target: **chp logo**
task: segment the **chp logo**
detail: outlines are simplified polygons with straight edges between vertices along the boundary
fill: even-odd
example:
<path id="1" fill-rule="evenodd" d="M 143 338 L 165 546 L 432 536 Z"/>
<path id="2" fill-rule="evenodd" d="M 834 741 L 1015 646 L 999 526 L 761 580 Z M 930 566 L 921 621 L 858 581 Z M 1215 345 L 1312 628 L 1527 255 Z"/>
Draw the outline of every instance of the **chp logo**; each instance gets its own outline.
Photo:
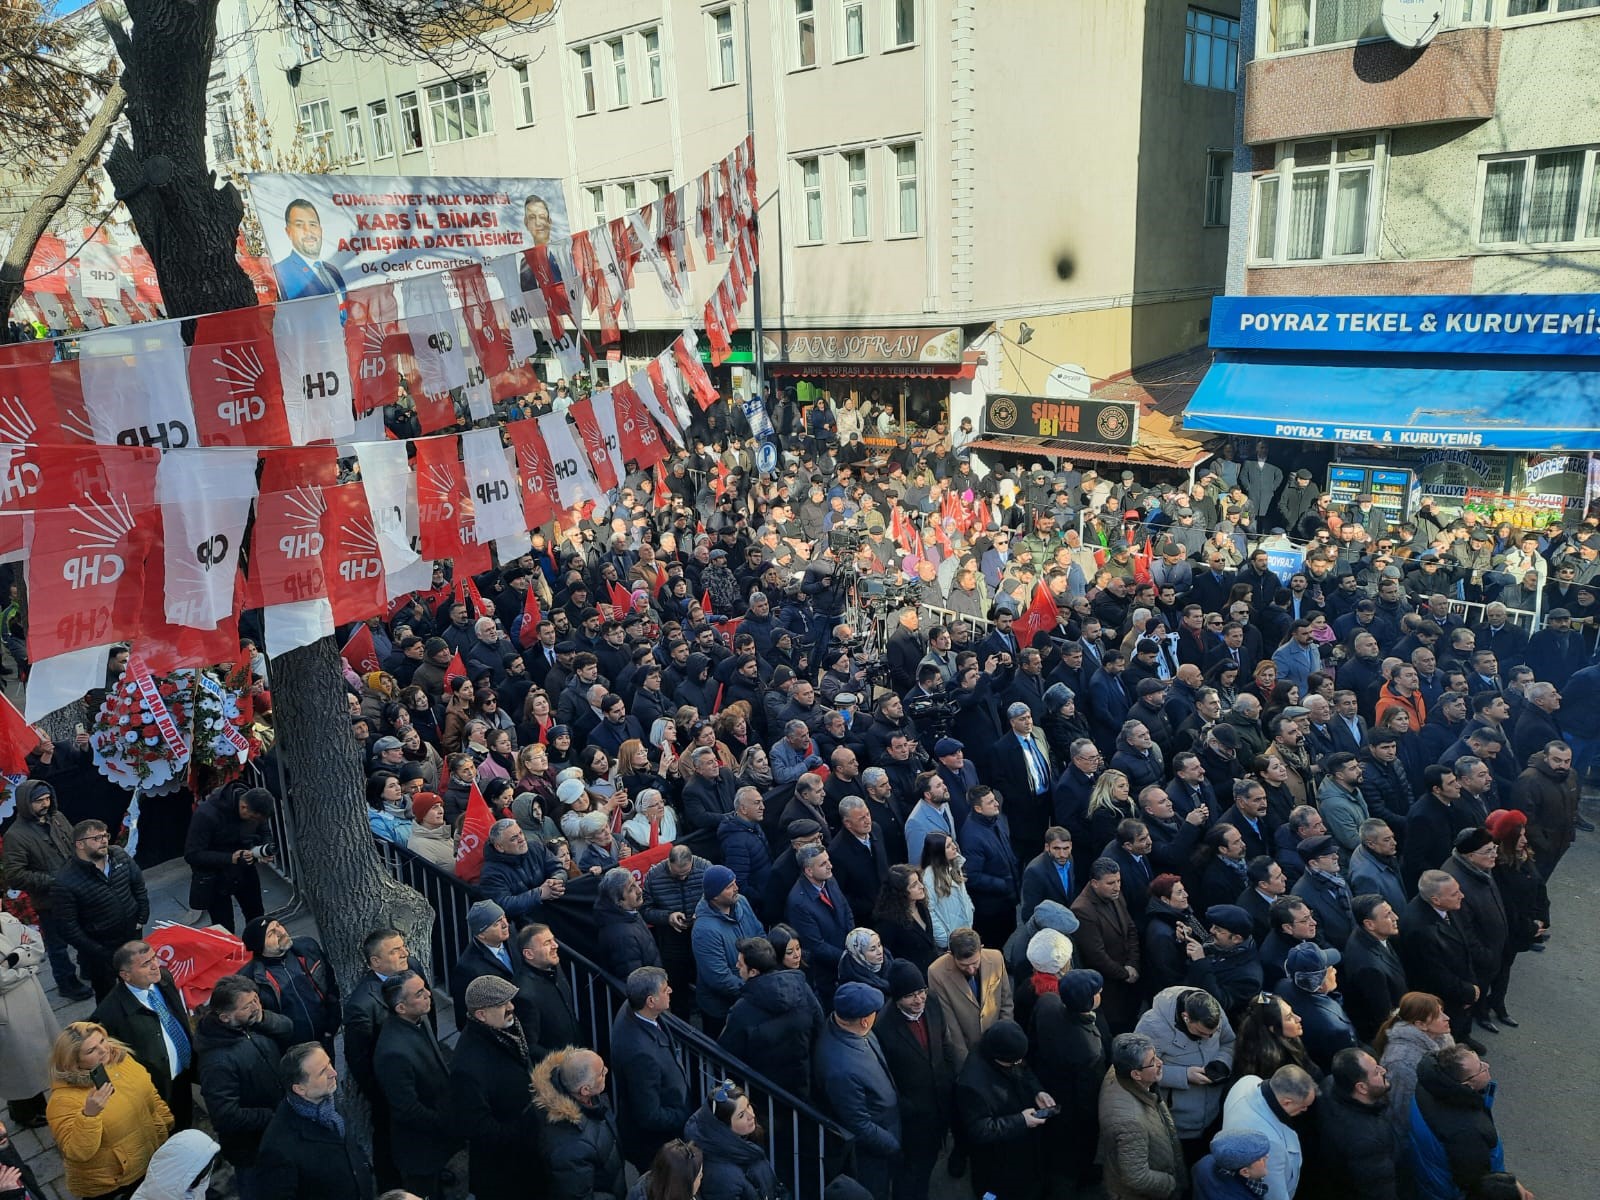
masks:
<path id="1" fill-rule="evenodd" d="M 293 560 L 319 557 L 323 551 L 324 539 L 321 530 L 322 518 L 327 506 L 321 488 L 300 486 L 285 497 L 291 531 L 279 539 L 278 549 L 286 558 Z"/>
<path id="2" fill-rule="evenodd" d="M 338 530 L 338 575 L 348 583 L 374 579 L 382 574 L 383 566 L 374 524 L 370 516 L 358 516 L 341 524 Z"/>
<path id="3" fill-rule="evenodd" d="M 0 397 L 0 442 L 13 443 L 16 451 L 10 458 L 9 466 L 0 477 L 0 506 L 37 494 L 42 481 L 40 467 L 22 457 L 27 444 L 35 441 L 36 424 L 19 397 Z"/>
<path id="4" fill-rule="evenodd" d="M 259 353 L 254 346 L 225 347 L 211 362 L 220 372 L 213 379 L 229 393 L 216 407 L 219 419 L 234 427 L 249 422 L 260 421 L 266 414 L 266 405 L 260 384 L 266 371 Z"/>
<path id="5" fill-rule="evenodd" d="M 112 584 L 124 575 L 126 567 L 124 558 L 116 552 L 135 528 L 136 523 L 126 496 L 113 497 L 108 495 L 105 500 L 70 504 L 69 509 L 82 524 L 69 530 L 79 541 L 76 548 L 83 553 L 65 559 L 62 565 L 63 580 L 74 590 Z"/>
<path id="6" fill-rule="evenodd" d="M 434 463 L 418 476 L 420 519 L 425 523 L 445 523 L 455 519 L 457 508 L 451 499 L 456 489 L 455 481 L 449 469 L 441 464 Z"/>
<path id="7" fill-rule="evenodd" d="M 992 399 L 989 404 L 988 423 L 991 429 L 1008 430 L 1015 425 L 1019 414 L 1016 404 L 1009 397 L 999 396 Z"/>

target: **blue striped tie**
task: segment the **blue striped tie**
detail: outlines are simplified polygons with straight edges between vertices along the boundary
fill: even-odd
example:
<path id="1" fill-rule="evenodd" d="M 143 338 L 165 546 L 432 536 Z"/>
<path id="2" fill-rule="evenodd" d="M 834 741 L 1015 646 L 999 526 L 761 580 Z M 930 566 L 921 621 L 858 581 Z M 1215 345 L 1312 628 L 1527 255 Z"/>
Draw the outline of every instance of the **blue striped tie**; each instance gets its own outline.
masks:
<path id="1" fill-rule="evenodd" d="M 178 1057 L 178 1069 L 176 1074 L 180 1074 L 187 1069 L 192 1060 L 192 1049 L 188 1035 L 182 1023 L 170 1009 L 157 985 L 147 989 L 147 996 L 151 1003 L 151 1008 L 158 1017 L 167 1036 L 171 1039 Z"/>

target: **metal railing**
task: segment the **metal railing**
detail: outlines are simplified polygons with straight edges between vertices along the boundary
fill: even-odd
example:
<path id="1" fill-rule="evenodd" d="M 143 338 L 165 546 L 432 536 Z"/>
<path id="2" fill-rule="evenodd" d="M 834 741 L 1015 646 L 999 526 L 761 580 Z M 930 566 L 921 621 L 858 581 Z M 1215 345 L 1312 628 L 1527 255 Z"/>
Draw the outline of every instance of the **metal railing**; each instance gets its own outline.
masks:
<path id="1" fill-rule="evenodd" d="M 726 1078 L 742 1084 L 768 1133 L 768 1156 L 779 1178 L 796 1197 L 819 1198 L 828 1180 L 849 1162 L 853 1136 L 813 1106 L 766 1079 L 692 1025 L 669 1013 L 662 1017 L 697 1106 Z M 467 909 L 484 893 L 394 843 L 374 837 L 374 846 L 388 874 L 421 893 L 434 910 L 432 969 L 435 981 L 443 981 L 472 940 L 466 926 Z M 560 937 L 560 929 L 576 930 L 578 923 L 561 919 L 561 903 L 547 904 L 544 918 L 558 931 L 563 966 L 571 982 L 576 1015 L 589 1047 L 607 1058 L 611 1029 L 626 1004 L 623 983 L 599 967 L 569 937 Z"/>

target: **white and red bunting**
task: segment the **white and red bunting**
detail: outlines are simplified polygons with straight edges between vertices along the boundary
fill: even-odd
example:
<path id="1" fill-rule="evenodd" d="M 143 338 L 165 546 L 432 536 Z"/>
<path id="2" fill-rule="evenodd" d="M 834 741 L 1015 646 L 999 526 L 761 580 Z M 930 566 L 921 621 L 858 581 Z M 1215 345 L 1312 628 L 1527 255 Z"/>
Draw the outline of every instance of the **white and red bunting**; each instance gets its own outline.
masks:
<path id="1" fill-rule="evenodd" d="M 408 462 L 407 443 L 399 441 L 356 443 L 354 447 L 361 472 L 361 478 L 387 578 L 391 580 L 405 571 L 421 558 L 411 544 L 407 518 L 408 508 L 414 508 L 414 479 Z"/>
<path id="2" fill-rule="evenodd" d="M 672 350 L 678 369 L 689 386 L 690 392 L 703 410 L 707 408 L 720 397 L 697 353 L 698 338 L 692 328 L 686 328 L 680 338 L 673 341 Z"/>
<path id="3" fill-rule="evenodd" d="M 274 341 L 274 306 L 263 306 L 198 317 L 188 361 L 188 380 L 199 445 L 203 447 L 278 446 L 290 442 L 290 429 L 284 402 L 279 363 Z"/>
<path id="4" fill-rule="evenodd" d="M 646 470 L 669 456 L 663 440 L 634 382 L 643 378 L 648 385 L 648 379 L 641 371 L 631 380 L 618 382 L 611 388 L 612 410 L 618 435 L 620 456 L 625 462 L 632 463 L 635 470 Z"/>
<path id="5" fill-rule="evenodd" d="M 257 501 L 251 562 L 251 603 L 269 606 L 327 598 L 327 586 L 322 564 L 324 546 L 323 517 L 326 507 L 323 490 L 337 483 L 337 460 L 332 446 L 301 449 L 276 449 L 263 452 L 260 491 Z"/>
<path id="6" fill-rule="evenodd" d="M 391 284 L 381 283 L 354 289 L 349 293 L 345 307 L 344 339 L 355 413 L 359 416 L 381 408 L 395 399 L 401 384 L 401 358 L 411 356 L 410 340 L 401 326 L 398 303 Z M 413 371 L 414 391 L 421 389 Z"/>
<path id="7" fill-rule="evenodd" d="M 429 274 L 411 277 L 401 281 L 400 294 L 404 315 L 402 320 L 421 379 L 422 390 L 432 396 L 467 385 L 466 364 L 455 317 L 443 276 Z"/>
<path id="8" fill-rule="evenodd" d="M 165 451 L 197 445 L 187 374 L 187 349 L 182 340 L 179 321 L 162 321 L 96 331 L 80 339 L 79 374 L 93 440 L 97 445 L 152 446 Z"/>
<path id="9" fill-rule="evenodd" d="M 283 401 L 292 445 L 302 446 L 351 436 L 355 430 L 347 355 L 340 322 L 339 297 L 331 294 L 283 302 L 274 307 L 273 337 L 283 388 Z"/>
<path id="10" fill-rule="evenodd" d="M 212 448 L 174 451 L 163 456 L 156 477 L 155 493 L 163 521 L 164 620 L 171 625 L 200 630 L 213 630 L 236 614 L 239 555 L 256 492 L 256 450 Z"/>
<path id="11" fill-rule="evenodd" d="M 693 421 L 670 348 L 651 361 L 642 374 L 645 382 L 640 383 L 640 375 L 635 376 L 633 382 L 636 391 L 661 426 L 679 447 L 685 446 L 683 431 Z"/>
<path id="12" fill-rule="evenodd" d="M 550 456 L 555 477 L 560 508 L 574 508 L 585 500 L 601 500 L 604 494 L 591 472 L 589 455 L 579 444 L 564 415 L 550 412 L 535 418 L 540 434 Z"/>
<path id="13" fill-rule="evenodd" d="M 596 396 L 572 403 L 567 414 L 576 428 L 587 463 L 587 468 L 602 492 L 610 492 L 618 486 L 620 479 L 606 434 L 596 416 Z M 616 440 L 613 432 L 610 441 Z"/>
<path id="14" fill-rule="evenodd" d="M 448 273 L 456 292 L 471 344 L 479 365 L 487 376 L 499 375 L 509 370 L 510 364 L 502 321 L 492 301 L 483 268 L 475 263 L 453 268 Z"/>
<path id="15" fill-rule="evenodd" d="M 420 551 L 428 559 L 453 558 L 457 577 L 488 569 L 491 565 L 487 544 L 478 541 L 472 503 L 459 453 L 459 436 L 447 435 L 415 442 Z"/>
<path id="16" fill-rule="evenodd" d="M 466 485 L 472 498 L 477 540 L 482 544 L 527 535 L 528 529 L 523 523 L 523 509 L 517 476 L 507 457 L 498 427 L 467 431 L 461 435 L 462 459 Z"/>
<path id="17" fill-rule="evenodd" d="M 520 256 L 502 256 L 490 260 L 487 265 L 505 298 L 506 312 L 512 359 L 519 363 L 538 355 L 533 298 L 537 298 L 539 319 L 544 319 L 544 294 L 536 289 L 531 294 L 523 293 L 520 277 L 520 266 L 523 260 Z"/>
<path id="18" fill-rule="evenodd" d="M 388 599 L 383 561 L 371 511 L 361 482 L 350 482 L 324 488 L 322 492 L 325 505 L 322 526 L 324 541 L 323 563 L 334 622 L 340 625 L 386 614 Z"/>
<path id="19" fill-rule="evenodd" d="M 515 453 L 525 527 L 531 530 L 539 527 L 553 519 L 558 507 L 558 485 L 553 461 L 546 446 L 537 420 L 510 422 L 505 428 Z"/>

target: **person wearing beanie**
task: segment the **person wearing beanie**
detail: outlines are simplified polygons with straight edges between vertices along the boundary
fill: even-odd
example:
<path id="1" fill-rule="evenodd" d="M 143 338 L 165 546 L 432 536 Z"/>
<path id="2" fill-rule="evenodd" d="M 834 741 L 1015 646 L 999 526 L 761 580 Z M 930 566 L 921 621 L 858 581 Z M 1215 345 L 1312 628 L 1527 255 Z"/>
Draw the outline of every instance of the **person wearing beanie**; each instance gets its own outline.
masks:
<path id="1" fill-rule="evenodd" d="M 1479 1028 L 1490 1033 L 1499 1033 L 1499 1026 L 1494 1022 L 1490 1002 L 1492 983 L 1501 972 L 1510 931 L 1506 907 L 1494 874 L 1500 849 L 1487 829 L 1480 826 L 1469 826 L 1455 835 L 1451 854 L 1440 869 L 1457 880 L 1463 893 L 1459 916 L 1467 930 L 1473 976 L 1480 982 L 1480 993 L 1473 1006 L 1473 1016 Z"/>
<path id="2" fill-rule="evenodd" d="M 411 800 L 412 823 L 406 845 L 410 851 L 439 869 L 453 876 L 455 872 L 456 844 L 452 828 L 446 823 L 442 799 L 436 793 L 423 791 L 415 794 Z"/>
<path id="3" fill-rule="evenodd" d="M 1034 909 L 1032 915 L 1020 924 L 1007 940 L 1002 951 L 1005 966 L 1015 985 L 1029 976 L 1033 969 L 1027 957 L 1027 949 L 1034 935 L 1043 929 L 1052 929 L 1071 939 L 1079 927 L 1078 918 L 1065 903 L 1052 900 L 1043 900 Z"/>
<path id="4" fill-rule="evenodd" d="M 695 994 L 705 1032 L 713 1038 L 721 1032 L 732 1004 L 742 995 L 744 984 L 738 970 L 739 955 L 737 944 L 741 939 L 762 936 L 764 928 L 747 899 L 740 894 L 736 877 L 730 868 L 718 863 L 706 869 L 703 877 L 702 894 L 694 910 L 690 939 L 697 975 Z"/>
<path id="5" fill-rule="evenodd" d="M 956 1067 L 946 1036 L 946 1017 L 939 999 L 929 991 L 923 972 L 912 961 L 896 960 L 889 969 L 889 1003 L 885 1005 L 873 1029 L 899 1096 L 903 1155 L 895 1170 L 896 1195 L 927 1196 L 931 1174 L 952 1121 Z"/>
<path id="6" fill-rule="evenodd" d="M 819 1104 L 855 1137 L 855 1163 L 852 1176 L 876 1197 L 891 1195 L 893 1166 L 902 1149 L 902 1127 L 896 1088 L 872 1031 L 879 1018 L 883 1000 L 882 993 L 867 984 L 851 982 L 839 987 L 833 995 L 834 1012 L 826 1021 L 816 1051 L 816 1076 Z"/>
<path id="7" fill-rule="evenodd" d="M 465 1000 L 465 992 L 469 984 L 480 977 L 493 976 L 509 982 L 514 980 L 514 948 L 511 944 L 510 922 L 504 909 L 495 900 L 485 899 L 474 903 L 467 912 L 467 930 L 472 940 L 457 960 L 449 975 L 450 993 L 458 1021 L 464 1021 L 470 1011 Z"/>
<path id="8" fill-rule="evenodd" d="M 1029 973 L 1014 982 L 1014 1020 L 1025 1028 L 1029 1028 L 1037 998 L 1056 992 L 1060 976 L 1072 967 L 1073 945 L 1067 935 L 1046 926 L 1031 934 L 1025 950 Z"/>
<path id="9" fill-rule="evenodd" d="M 1530 949 L 1542 950 L 1547 939 L 1551 914 L 1548 890 L 1537 860 L 1529 844 L 1527 815 L 1517 810 L 1496 810 L 1490 814 L 1485 827 L 1495 838 L 1498 854 L 1493 873 L 1506 910 L 1508 932 L 1501 967 L 1489 986 L 1489 1008 L 1497 1023 L 1515 1028 L 1520 1024 L 1507 1013 L 1505 1000 L 1516 955 Z"/>
<path id="10" fill-rule="evenodd" d="M 956 1077 L 956 1110 L 967 1137 L 973 1194 L 991 1193 L 1012 1200 L 1042 1200 L 1050 1188 L 1054 1137 L 1061 1126 L 1054 1097 L 1044 1089 L 1028 1062 L 1028 1036 L 1017 1022 L 1002 1018 L 986 1029 Z"/>
<path id="11" fill-rule="evenodd" d="M 332 1056 L 335 1036 L 342 1023 L 341 998 L 337 979 L 319 942 L 313 937 L 291 938 L 281 922 L 263 915 L 247 923 L 241 940 L 253 958 L 239 973 L 257 984 L 263 1010 L 287 1017 L 293 1026 L 289 1046 L 315 1040 Z"/>
<path id="12" fill-rule="evenodd" d="M 517 985 L 497 974 L 476 977 L 464 988 L 464 1011 L 457 1011 L 457 1023 L 461 1031 L 450 1066 L 450 1111 L 462 1129 L 469 1131 L 468 1185 L 477 1200 L 518 1200 L 527 1193 L 526 1164 L 519 1156 L 506 1153 L 507 1144 L 526 1145 L 541 1137 L 540 1122 L 529 1085 L 534 1063 L 526 1035 L 516 1015 Z"/>
<path id="13" fill-rule="evenodd" d="M 1266 1195 L 1267 1189 L 1265 1181 L 1271 1144 L 1265 1135 L 1253 1130 L 1218 1132 L 1211 1140 L 1210 1152 L 1195 1165 L 1191 1178 L 1194 1200 L 1255 1200 Z"/>

